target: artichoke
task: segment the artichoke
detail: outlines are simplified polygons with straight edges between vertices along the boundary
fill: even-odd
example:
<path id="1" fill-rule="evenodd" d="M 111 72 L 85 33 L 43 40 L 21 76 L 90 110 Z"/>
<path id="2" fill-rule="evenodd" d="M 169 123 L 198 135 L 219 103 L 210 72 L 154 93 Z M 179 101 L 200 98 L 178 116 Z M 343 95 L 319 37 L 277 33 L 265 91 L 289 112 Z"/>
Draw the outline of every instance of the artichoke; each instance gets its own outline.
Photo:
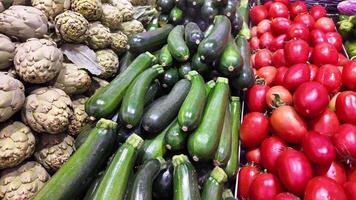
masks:
<path id="1" fill-rule="evenodd" d="M 54 135 L 46 134 L 41 134 L 39 137 L 38 144 L 35 151 L 34 155 L 37 161 L 43 165 L 48 171 L 54 172 L 58 170 L 70 157 L 74 153 L 75 149 L 74 143 L 74 139 L 72 136 L 62 133 Z"/>
<path id="2" fill-rule="evenodd" d="M 114 6 L 107 4 L 103 4 L 103 13 L 101 19 L 102 24 L 110 28 L 111 29 L 117 29 L 119 26 L 122 21 L 123 23 L 123 15 L 121 14 L 120 9 Z"/>
<path id="3" fill-rule="evenodd" d="M 120 10 L 121 14 L 123 17 L 123 21 L 128 21 L 133 19 L 134 12 L 134 8 L 131 3 L 127 0 L 110 0 L 110 4 L 116 7 Z"/>
<path id="4" fill-rule="evenodd" d="M 47 33 L 48 29 L 48 22 L 47 18 L 44 13 L 43 13 L 38 9 L 33 7 L 27 6 L 15 5 L 17 6 L 12 6 L 8 9 L 0 13 L 0 32 L 12 37 L 16 37 L 20 39 L 25 40 L 31 38 L 41 38 Z"/>
<path id="5" fill-rule="evenodd" d="M 82 14 L 68 10 L 56 16 L 55 20 L 56 30 L 59 35 L 66 41 L 69 42 L 73 42 L 80 43 L 86 40 L 86 39 L 88 35 L 89 22 L 84 18 Z"/>
<path id="6" fill-rule="evenodd" d="M 32 91 L 30 95 L 26 99 L 24 105 L 22 109 L 22 120 L 28 125 L 36 132 L 45 133 L 57 134 L 66 131 L 68 127 L 71 118 L 73 114 L 72 105 L 70 98 L 66 95 L 64 91 L 56 88 L 50 88 L 44 87 Z"/>
<path id="7" fill-rule="evenodd" d="M 1 150 L 0 159 L 0 169 L 2 169 L 16 166 L 26 159 L 31 156 L 34 151 L 35 147 L 35 137 L 31 131 L 30 128 L 25 125 L 21 122 L 15 121 L 15 122 L 3 124 L 0 128 L 0 152 Z"/>
<path id="8" fill-rule="evenodd" d="M 37 8 L 43 12 L 44 12 L 47 17 L 47 18 L 52 20 L 59 14 L 69 9 L 70 7 L 70 0 L 32 0 L 32 6 Z"/>
<path id="9" fill-rule="evenodd" d="M 112 77 L 117 73 L 119 66 L 119 61 L 118 57 L 114 51 L 110 49 L 103 49 L 105 50 L 100 50 L 96 52 L 97 59 L 99 64 L 102 68 L 102 72 L 99 76 L 99 77 L 104 79 L 108 79 Z"/>
<path id="10" fill-rule="evenodd" d="M 0 2 L 0 12 L 2 12 L 6 9 L 5 8 L 2 2 Z"/>
<path id="11" fill-rule="evenodd" d="M 94 94 L 98 89 L 103 87 L 109 84 L 109 82 L 105 80 L 101 79 L 97 77 L 92 77 L 92 83 L 88 90 L 87 94 L 89 95 L 87 96 L 90 96 Z"/>
<path id="12" fill-rule="evenodd" d="M 64 63 L 62 68 L 58 76 L 54 79 L 54 83 L 53 86 L 57 88 L 61 89 L 69 95 L 79 94 L 83 93 L 90 87 L 91 83 L 91 79 L 88 73 L 84 70 L 79 68 L 74 64 L 68 63 Z"/>
<path id="13" fill-rule="evenodd" d="M 72 10 L 83 15 L 87 20 L 92 21 L 99 20 L 102 14 L 102 4 L 100 0 L 72 0 L 71 6 Z"/>
<path id="14" fill-rule="evenodd" d="M 2 44 L 0 47 L 0 70 L 8 67 L 11 66 L 14 55 L 15 49 L 15 44 L 13 43 L 12 42 L 10 38 L 2 34 L 0 34 L 0 44 Z"/>
<path id="15" fill-rule="evenodd" d="M 130 36 L 131 36 L 138 33 L 145 31 L 143 24 L 140 21 L 136 20 L 132 20 L 130 21 L 124 22 L 119 25 L 119 30 L 121 30 L 125 35 Z"/>
<path id="16" fill-rule="evenodd" d="M 89 35 L 87 41 L 88 45 L 93 49 L 102 49 L 106 48 L 110 45 L 112 40 L 111 36 L 110 29 L 98 22 L 90 24 L 89 29 Z"/>
<path id="17" fill-rule="evenodd" d="M 84 125 L 90 121 L 88 114 L 85 111 L 85 103 L 88 98 L 89 97 L 82 96 L 78 96 L 73 99 L 73 110 L 74 110 L 72 119 L 71 120 L 68 129 L 68 134 L 73 135 L 71 136 L 76 136 L 78 135 L 80 130 Z"/>
<path id="18" fill-rule="evenodd" d="M 50 176 L 46 170 L 38 163 L 34 161 L 29 161 L 17 167 L 4 170 L 1 174 L 0 183 L 0 199 L 5 200 L 28 200 L 32 198 L 44 185 L 50 178 Z"/>
<path id="19" fill-rule="evenodd" d="M 49 81 L 56 77 L 62 67 L 63 55 L 61 51 L 57 47 L 55 42 L 45 39 L 31 38 L 26 42 L 19 45 L 16 49 L 14 60 L 14 63 L 17 74 L 25 81 L 31 83 L 44 83 Z"/>
<path id="20" fill-rule="evenodd" d="M 120 54 L 126 51 L 128 46 L 128 38 L 123 32 L 119 31 L 118 32 L 112 33 L 111 36 L 112 40 L 111 44 L 111 48 L 116 52 Z"/>
<path id="21" fill-rule="evenodd" d="M 130 0 L 131 4 L 134 6 L 146 6 L 153 5 L 154 3 L 154 1 L 150 0 Z"/>
<path id="22" fill-rule="evenodd" d="M 18 80 L 14 78 L 10 75 L 7 73 L 1 72 L 0 75 L 0 122 L 3 122 L 10 118 L 13 114 L 20 110 L 25 100 L 24 85 Z"/>

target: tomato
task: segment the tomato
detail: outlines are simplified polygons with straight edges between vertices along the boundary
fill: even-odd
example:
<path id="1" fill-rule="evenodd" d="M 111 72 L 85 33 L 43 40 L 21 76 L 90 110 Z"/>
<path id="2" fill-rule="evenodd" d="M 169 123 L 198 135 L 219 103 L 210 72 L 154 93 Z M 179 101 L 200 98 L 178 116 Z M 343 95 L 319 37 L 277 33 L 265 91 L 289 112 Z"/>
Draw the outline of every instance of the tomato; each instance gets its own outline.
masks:
<path id="1" fill-rule="evenodd" d="M 307 13 L 302 13 L 304 14 L 300 14 L 294 18 L 294 22 L 297 23 L 301 23 L 305 25 L 308 29 L 313 29 L 314 27 L 315 21 L 314 19 L 311 15 Z"/>
<path id="2" fill-rule="evenodd" d="M 260 21 L 257 26 L 257 35 L 260 36 L 264 33 L 269 32 L 271 32 L 271 21 L 267 19 L 263 19 L 265 20 Z"/>
<path id="3" fill-rule="evenodd" d="M 347 172 L 347 181 L 351 181 L 356 182 L 356 168 L 349 168 Z"/>
<path id="4" fill-rule="evenodd" d="M 318 165 L 325 166 L 329 167 L 333 160 L 335 159 L 336 155 L 335 149 L 332 143 L 328 137 L 324 135 L 322 135 L 316 132 L 309 132 L 305 137 L 303 140 L 303 149 L 304 153 L 310 161 Z"/>
<path id="5" fill-rule="evenodd" d="M 329 64 L 336 65 L 338 61 L 338 52 L 334 46 L 328 43 L 324 42 L 324 43 L 317 44 L 314 48 L 312 55 L 312 58 L 313 64 L 320 66 L 325 64 Z"/>
<path id="6" fill-rule="evenodd" d="M 274 35 L 279 36 L 277 35 L 285 34 L 287 33 L 289 29 L 292 24 L 292 23 L 289 19 L 281 17 L 277 17 L 277 18 L 272 19 L 271 24 L 271 29 Z"/>
<path id="7" fill-rule="evenodd" d="M 338 129 L 336 133 L 333 137 L 333 142 L 339 156 L 344 159 L 355 159 L 356 157 L 356 126 L 351 124 L 342 124 Z"/>
<path id="8" fill-rule="evenodd" d="M 253 149 L 246 152 L 246 157 L 247 161 L 251 163 L 260 164 L 261 162 L 261 158 L 260 149 L 258 148 L 254 149 Z"/>
<path id="9" fill-rule="evenodd" d="M 351 90 L 356 90 L 356 60 L 354 60 L 346 63 L 343 68 L 342 77 L 342 82 L 344 86 Z"/>
<path id="10" fill-rule="evenodd" d="M 326 33 L 325 36 L 327 42 L 332 45 L 339 51 L 341 51 L 342 47 L 342 36 L 337 32 L 328 32 L 330 33 Z"/>
<path id="11" fill-rule="evenodd" d="M 338 64 L 336 65 L 341 66 L 345 66 L 343 65 L 347 64 L 348 60 L 343 54 L 339 53 L 338 62 Z"/>
<path id="12" fill-rule="evenodd" d="M 251 112 L 244 116 L 243 121 L 241 125 L 240 132 L 240 139 L 243 145 L 247 147 L 247 148 L 251 148 L 258 147 L 262 141 L 266 138 L 269 132 L 269 123 L 268 118 L 261 113 L 257 112 Z"/>
<path id="13" fill-rule="evenodd" d="M 325 17 L 327 13 L 326 9 L 322 6 L 317 4 L 317 5 L 312 6 L 310 10 L 310 13 L 312 17 L 316 20 L 317 20 L 322 17 Z"/>
<path id="14" fill-rule="evenodd" d="M 279 180 L 273 174 L 267 173 L 261 173 L 263 174 L 258 174 L 251 184 L 249 192 L 249 199 L 254 200 L 273 200 L 274 196 L 275 196 L 282 191 L 282 189 Z"/>
<path id="15" fill-rule="evenodd" d="M 326 37 L 324 32 L 318 29 L 315 29 L 310 32 L 310 43 L 313 47 L 314 46 L 316 45 L 327 41 Z"/>
<path id="16" fill-rule="evenodd" d="M 336 108 L 335 110 L 336 100 L 337 98 L 340 93 L 341 92 L 337 93 L 333 96 L 332 97 L 330 101 L 329 102 L 328 108 L 332 111 L 335 112 Z"/>
<path id="17" fill-rule="evenodd" d="M 247 95 L 247 106 L 250 112 L 265 112 L 266 108 L 267 108 L 266 99 L 266 94 L 270 87 L 266 85 L 254 85 L 248 90 Z"/>
<path id="18" fill-rule="evenodd" d="M 284 80 L 284 78 L 288 70 L 288 68 L 283 66 L 282 67 L 278 67 L 277 69 L 277 73 L 274 80 L 274 84 L 277 85 L 282 85 Z"/>
<path id="19" fill-rule="evenodd" d="M 283 49 L 279 49 L 273 53 L 272 57 L 272 61 L 274 65 L 274 66 L 278 68 L 279 67 L 286 66 L 286 63 L 284 51 Z"/>
<path id="20" fill-rule="evenodd" d="M 322 17 L 320 18 L 315 22 L 314 27 L 315 29 L 319 29 L 324 32 L 326 33 L 331 32 L 332 32 L 336 31 L 336 27 L 332 19 L 327 17 Z"/>
<path id="21" fill-rule="evenodd" d="M 249 42 L 251 50 L 251 51 L 255 51 L 259 49 L 260 47 L 260 39 L 259 41 L 258 37 L 255 36 L 251 38 Z"/>
<path id="22" fill-rule="evenodd" d="M 268 16 L 268 11 L 265 6 L 261 5 L 257 5 L 250 9 L 250 17 L 253 23 L 256 24 L 257 24 L 264 19 L 266 19 Z"/>
<path id="23" fill-rule="evenodd" d="M 270 120 L 271 125 L 276 134 L 286 141 L 294 144 L 298 144 L 301 143 L 304 137 L 307 133 L 307 126 L 305 122 L 302 117 L 299 116 L 292 106 L 282 106 L 277 108 L 272 112 L 272 114 Z"/>
<path id="24" fill-rule="evenodd" d="M 280 193 L 274 197 L 274 200 L 300 200 L 300 198 L 291 193 L 287 192 L 284 192 Z"/>
<path id="25" fill-rule="evenodd" d="M 283 34 L 283 35 L 278 36 L 274 38 L 271 44 L 270 49 L 273 51 L 280 50 L 278 49 L 283 49 L 285 43 L 287 39 L 287 35 Z M 284 58 L 283 56 L 283 61 L 284 59 Z M 284 56 L 284 54 L 282 55 Z"/>
<path id="26" fill-rule="evenodd" d="M 261 161 L 262 166 L 272 173 L 276 173 L 277 171 L 277 160 L 279 156 L 287 147 L 287 143 L 277 136 L 271 136 L 273 137 L 266 138 L 262 143 L 260 147 Z"/>
<path id="27" fill-rule="evenodd" d="M 343 185 L 346 181 L 347 177 L 346 176 L 346 171 L 344 165 L 338 161 L 334 161 L 330 164 L 325 166 L 316 166 L 315 169 L 315 175 L 320 176 L 325 176 L 330 178 L 336 181 L 338 184 Z"/>
<path id="28" fill-rule="evenodd" d="M 310 180 L 307 185 L 304 195 L 304 200 L 334 200 L 347 200 L 346 194 L 345 193 L 342 187 L 334 181 L 334 180 L 324 176 L 317 176 Z"/>
<path id="29" fill-rule="evenodd" d="M 271 108 L 272 109 L 285 105 L 292 105 L 292 96 L 290 92 L 285 88 L 282 86 L 275 86 L 271 88 L 270 88 L 267 93 L 266 96 L 266 100 L 267 106 Z"/>
<path id="30" fill-rule="evenodd" d="M 262 34 L 259 39 L 260 40 L 260 44 L 261 48 L 267 48 L 269 49 L 271 47 L 274 40 L 274 38 L 271 32 L 266 32 Z"/>
<path id="31" fill-rule="evenodd" d="M 301 63 L 305 63 L 308 61 L 309 47 L 308 43 L 306 41 L 299 39 L 295 40 L 292 40 L 286 43 L 284 47 L 285 58 L 288 64 L 291 65 Z"/>
<path id="32" fill-rule="evenodd" d="M 301 39 L 307 41 L 309 41 L 309 31 L 308 27 L 301 23 L 295 23 L 291 25 L 287 33 L 288 38 L 291 39 Z"/>
<path id="33" fill-rule="evenodd" d="M 313 177 L 312 167 L 308 160 L 303 153 L 300 152 L 293 149 L 287 149 L 282 152 L 278 158 L 277 163 L 278 169 L 277 167 L 278 174 L 283 186 L 290 192 L 299 196 L 303 193 L 309 180 Z"/>
<path id="34" fill-rule="evenodd" d="M 336 66 L 327 64 L 320 67 L 318 71 L 314 80 L 320 83 L 325 86 L 329 93 L 335 93 L 339 91 L 341 87 L 342 83 L 342 76 L 339 70 Z"/>
<path id="35" fill-rule="evenodd" d="M 249 192 L 251 184 L 255 178 L 260 172 L 260 171 L 256 166 L 252 166 L 248 165 L 241 167 L 241 168 L 238 175 L 238 192 L 239 196 L 243 199 L 247 199 L 249 195 Z"/>
<path id="36" fill-rule="evenodd" d="M 350 123 L 356 125 L 356 92 L 352 91 L 345 91 L 341 93 L 337 96 L 335 108 L 336 109 L 336 113 L 338 117 L 341 122 Z"/>
<path id="37" fill-rule="evenodd" d="M 253 26 L 251 29 L 251 36 L 253 37 L 258 36 L 257 31 L 257 26 Z"/>
<path id="38" fill-rule="evenodd" d="M 288 6 L 289 2 L 289 0 L 274 0 L 274 2 L 279 2 L 284 4 Z"/>
<path id="39" fill-rule="evenodd" d="M 356 181 L 351 182 L 351 181 L 348 182 L 344 184 L 344 189 L 347 196 L 350 200 L 355 199 L 356 199 Z"/>
<path id="40" fill-rule="evenodd" d="M 270 18 L 274 18 L 281 17 L 288 18 L 289 16 L 288 7 L 284 4 L 279 2 L 275 2 L 273 3 L 272 3 L 269 9 L 269 10 L 268 14 Z"/>
<path id="41" fill-rule="evenodd" d="M 271 66 L 272 64 L 272 55 L 270 51 L 266 49 L 261 49 L 263 50 L 259 50 L 255 55 L 255 61 L 254 68 L 258 69 L 265 66 Z"/>
<path id="42" fill-rule="evenodd" d="M 310 72 L 310 79 L 311 81 L 314 80 L 318 72 L 319 68 L 315 65 L 311 64 L 307 64 L 309 68 Z"/>
<path id="43" fill-rule="evenodd" d="M 293 91 L 301 84 L 310 80 L 310 70 L 307 64 L 296 64 L 292 66 L 291 66 L 286 73 L 283 82 L 283 86 L 284 86 L 291 91 Z"/>
<path id="44" fill-rule="evenodd" d="M 332 137 L 336 132 L 336 131 L 340 125 L 340 123 L 336 115 L 332 110 L 328 109 L 326 109 L 322 114 L 314 118 L 312 118 L 309 120 L 309 124 L 310 130 L 315 131 L 323 135 L 325 135 L 329 137 Z"/>
<path id="45" fill-rule="evenodd" d="M 258 70 L 256 74 L 258 76 L 264 79 L 264 81 L 266 85 L 270 85 L 272 84 L 275 77 L 277 73 L 277 69 L 275 67 L 271 66 L 265 66 L 267 67 L 263 67 L 259 69 Z"/>
<path id="46" fill-rule="evenodd" d="M 292 18 L 294 18 L 300 14 L 305 13 L 309 12 L 308 11 L 307 6 L 305 3 L 306 2 L 301 1 L 297 1 L 295 2 L 290 4 L 289 7 L 290 13 Z"/>

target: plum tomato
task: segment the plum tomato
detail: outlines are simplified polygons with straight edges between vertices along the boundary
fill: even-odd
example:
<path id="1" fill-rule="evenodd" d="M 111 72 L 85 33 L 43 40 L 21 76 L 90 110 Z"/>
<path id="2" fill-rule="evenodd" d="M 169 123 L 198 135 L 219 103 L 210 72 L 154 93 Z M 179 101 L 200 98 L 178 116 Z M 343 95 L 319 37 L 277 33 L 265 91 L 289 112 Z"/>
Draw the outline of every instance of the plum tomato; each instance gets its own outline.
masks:
<path id="1" fill-rule="evenodd" d="M 326 136 L 331 137 L 335 134 L 337 130 L 340 125 L 340 123 L 335 113 L 336 112 L 334 112 L 328 108 L 322 113 L 322 114 L 316 117 L 312 118 L 308 121 L 309 123 L 309 128 L 311 131 L 315 131 L 321 134 Z"/>
<path id="2" fill-rule="evenodd" d="M 284 47 L 285 58 L 288 64 L 291 65 L 301 63 L 305 63 L 308 61 L 309 53 L 309 46 L 307 42 L 303 40 L 299 39 L 295 40 L 291 40 L 286 43 Z"/>
<path id="3" fill-rule="evenodd" d="M 342 36 L 337 32 L 329 32 L 325 34 L 326 42 L 332 45 L 339 51 L 341 51 L 342 47 Z"/>
<path id="4" fill-rule="evenodd" d="M 344 124 L 339 127 L 337 131 L 333 137 L 333 142 L 337 152 L 340 158 L 344 160 L 348 160 L 348 159 L 352 160 L 356 159 L 356 126 L 351 124 Z"/>
<path id="5" fill-rule="evenodd" d="M 286 62 L 285 58 L 284 49 L 279 49 L 273 53 L 272 58 L 272 62 L 274 65 L 274 66 L 278 68 L 279 67 L 286 66 Z"/>
<path id="6" fill-rule="evenodd" d="M 347 174 L 347 181 L 351 181 L 356 182 L 356 168 L 350 167 L 349 169 L 348 167 Z"/>
<path id="7" fill-rule="evenodd" d="M 309 36 L 310 41 L 309 41 L 312 46 L 314 46 L 321 43 L 326 42 L 327 42 L 326 37 L 324 32 L 318 29 L 315 29 L 310 32 L 310 38 Z"/>
<path id="8" fill-rule="evenodd" d="M 308 9 L 306 3 L 302 1 L 296 1 L 293 3 L 289 4 L 289 8 L 291 17 L 294 18 L 300 14 L 307 13 L 308 11 Z"/>
<path id="9" fill-rule="evenodd" d="M 260 41 L 260 46 L 261 48 L 265 48 L 270 49 L 270 48 L 273 44 L 274 38 L 271 32 L 266 32 L 262 34 L 259 39 Z"/>
<path id="10" fill-rule="evenodd" d="M 257 52 L 256 51 L 255 57 L 255 61 L 254 68 L 258 69 L 265 66 L 271 66 L 272 64 L 272 56 L 271 52 L 267 49 L 262 49 Z"/>
<path id="11" fill-rule="evenodd" d="M 266 95 L 266 102 L 268 107 L 272 109 L 274 109 L 281 106 L 288 105 L 292 105 L 292 96 L 290 92 L 285 88 L 283 86 L 277 85 L 278 86 L 273 86 L 273 87 L 269 89 Z"/>
<path id="12" fill-rule="evenodd" d="M 251 8 L 250 13 L 250 17 L 253 23 L 256 24 L 257 24 L 264 19 L 266 19 L 268 16 L 268 11 L 264 5 L 258 5 Z"/>
<path id="13" fill-rule="evenodd" d="M 250 112 L 244 116 L 243 121 L 241 125 L 240 132 L 240 139 L 243 145 L 248 148 L 254 148 L 259 146 L 262 141 L 266 138 L 269 132 L 269 121 L 267 117 L 263 114 L 258 112 Z"/>
<path id="14" fill-rule="evenodd" d="M 253 26 L 251 29 L 251 36 L 253 37 L 257 36 L 256 37 L 258 36 L 257 30 L 257 26 Z"/>
<path id="15" fill-rule="evenodd" d="M 356 92 L 352 91 L 344 91 L 339 94 L 336 100 L 335 108 L 336 112 L 336 114 L 341 122 L 348 123 L 356 125 Z"/>
<path id="16" fill-rule="evenodd" d="M 270 50 L 275 51 L 282 49 L 283 49 L 284 45 L 287 40 L 287 35 L 283 34 L 282 35 L 275 37 L 274 38 L 271 44 L 270 49 Z M 284 54 L 282 55 L 284 56 Z M 284 57 L 283 58 L 284 61 Z"/>
<path id="17" fill-rule="evenodd" d="M 328 64 L 337 65 L 338 61 L 338 52 L 334 46 L 328 43 L 324 42 L 323 43 L 317 44 L 314 48 L 312 55 L 312 60 L 314 65 L 320 66 L 326 64 Z"/>
<path id="18" fill-rule="evenodd" d="M 257 26 L 257 35 L 260 36 L 264 33 L 269 32 L 271 32 L 271 21 L 267 19 L 263 19 L 265 20 L 260 21 Z"/>
<path id="19" fill-rule="evenodd" d="M 310 72 L 310 81 L 313 81 L 315 78 L 318 72 L 319 69 L 320 68 L 315 65 L 311 64 L 307 64 L 309 68 Z"/>
<path id="20" fill-rule="evenodd" d="M 338 64 L 336 65 L 341 66 L 345 66 L 343 65 L 347 64 L 348 60 L 343 54 L 339 53 L 338 62 Z"/>
<path id="21" fill-rule="evenodd" d="M 342 73 L 342 82 L 345 87 L 351 90 L 356 90 L 356 60 L 352 60 L 350 61 L 349 61 L 344 65 Z"/>
<path id="22" fill-rule="evenodd" d="M 269 9 L 268 16 L 273 19 L 274 18 L 281 17 L 288 18 L 289 16 L 288 7 L 284 4 L 279 2 L 276 2 L 272 3 Z"/>
<path id="23" fill-rule="evenodd" d="M 287 33 L 289 29 L 292 24 L 292 23 L 289 19 L 281 17 L 277 17 L 277 18 L 272 19 L 271 23 L 271 27 L 272 33 L 276 36 Z"/>
<path id="24" fill-rule="evenodd" d="M 322 17 L 325 17 L 327 13 L 326 9 L 322 6 L 317 4 L 317 5 L 312 6 L 310 10 L 310 13 L 312 17 L 316 20 L 317 20 Z"/>
<path id="25" fill-rule="evenodd" d="M 307 64 L 295 64 L 289 68 L 284 77 L 283 83 L 282 85 L 288 89 L 288 90 L 293 91 L 300 85 L 305 82 L 306 82 L 310 81 L 310 70 Z"/>
<path id="26" fill-rule="evenodd" d="M 356 199 L 356 181 L 350 181 L 348 182 L 347 182 L 343 185 L 344 187 L 345 192 L 348 198 L 351 199 Z"/>
<path id="27" fill-rule="evenodd" d="M 255 36 L 251 38 L 249 42 L 249 43 L 251 50 L 251 51 L 255 51 L 259 49 L 260 49 L 260 39 L 259 41 L 258 37 Z"/>
<path id="28" fill-rule="evenodd" d="M 270 173 L 260 173 L 262 174 L 258 174 L 251 184 L 249 192 L 249 199 L 258 200 L 273 200 L 276 195 L 282 191 L 282 188 L 280 183 L 277 177 L 274 175 Z"/>
<path id="29" fill-rule="evenodd" d="M 274 79 L 277 73 L 277 69 L 275 67 L 271 66 L 266 66 L 264 67 L 263 67 L 257 70 L 256 75 L 264 80 L 264 83 L 269 86 L 273 84 Z"/>
<path id="30" fill-rule="evenodd" d="M 294 194 L 287 192 L 284 192 L 280 193 L 274 197 L 274 200 L 300 200 L 300 198 L 299 197 L 294 195 Z"/>
<path id="31" fill-rule="evenodd" d="M 291 39 L 301 39 L 307 41 L 309 41 L 309 31 L 308 27 L 301 23 L 295 23 L 291 25 L 287 33 L 288 38 Z"/>
<path id="32" fill-rule="evenodd" d="M 340 90 L 342 83 L 342 75 L 338 68 L 336 66 L 328 64 L 321 66 L 318 71 L 314 80 L 320 83 L 325 86 L 329 93 L 336 93 Z"/>
<path id="33" fill-rule="evenodd" d="M 238 192 L 239 196 L 243 199 L 247 199 L 249 195 L 249 192 L 251 184 L 256 177 L 260 172 L 260 171 L 256 166 L 252 165 L 247 165 L 242 167 L 241 166 L 238 177 Z"/>
<path id="34" fill-rule="evenodd" d="M 253 149 L 246 152 L 246 158 L 249 163 L 261 164 L 261 158 L 260 149 L 258 148 L 254 149 Z"/>
<path id="35" fill-rule="evenodd" d="M 318 29 L 326 33 L 331 32 L 335 32 L 336 30 L 336 28 L 335 24 L 331 18 L 327 17 L 322 17 L 320 18 L 315 22 L 314 27 L 316 29 Z"/>
<path id="36" fill-rule="evenodd" d="M 266 99 L 266 94 L 270 87 L 266 85 L 260 85 L 256 84 L 249 88 L 247 94 L 247 106 L 250 112 L 261 112 L 261 113 L 265 112 L 266 108 L 267 108 Z"/>
<path id="37" fill-rule="evenodd" d="M 261 161 L 261 165 L 265 168 L 270 172 L 272 173 L 276 173 L 277 171 L 277 160 L 280 154 L 288 147 L 286 142 L 277 136 L 271 136 L 273 137 L 266 138 L 262 143 L 260 147 Z"/>
<path id="38" fill-rule="evenodd" d="M 320 176 L 325 176 L 330 178 L 336 181 L 339 185 L 343 185 L 347 180 L 346 172 L 345 167 L 342 162 L 336 161 L 334 161 L 330 163 L 332 164 L 321 166 L 316 166 L 314 169 L 315 175 Z"/>
<path id="39" fill-rule="evenodd" d="M 279 2 L 285 4 L 287 7 L 289 3 L 289 0 L 274 0 L 274 2 Z"/>
<path id="40" fill-rule="evenodd" d="M 342 187 L 337 182 L 330 178 L 323 176 L 317 176 L 313 178 L 308 182 L 306 189 L 304 193 L 304 200 L 317 200 L 321 199 L 336 200 L 347 200 L 346 194 L 345 193 Z"/>
<path id="41" fill-rule="evenodd" d="M 296 23 L 300 23 L 304 24 L 307 28 L 311 30 L 312 29 L 314 28 L 315 21 L 313 17 L 308 13 L 304 13 L 300 14 L 294 18 L 294 22 Z"/>
<path id="42" fill-rule="evenodd" d="M 280 67 L 277 68 L 277 73 L 273 82 L 274 82 L 275 85 L 283 85 L 284 78 L 288 70 L 288 68 L 284 66 Z"/>

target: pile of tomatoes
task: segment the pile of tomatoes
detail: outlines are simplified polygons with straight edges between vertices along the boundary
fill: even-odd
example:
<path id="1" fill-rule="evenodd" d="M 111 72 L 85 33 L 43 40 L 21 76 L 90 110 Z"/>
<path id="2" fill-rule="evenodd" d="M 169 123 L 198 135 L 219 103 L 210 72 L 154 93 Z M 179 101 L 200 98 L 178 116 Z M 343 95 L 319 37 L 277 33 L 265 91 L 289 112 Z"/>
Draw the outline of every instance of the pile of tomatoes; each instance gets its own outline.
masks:
<path id="1" fill-rule="evenodd" d="M 325 199 L 342 200 L 356 200 L 356 61 L 349 61 L 342 53 L 342 39 L 332 19 L 328 18 L 325 8 L 320 5 L 314 5 L 309 10 L 303 1 L 290 2 L 286 0 L 275 0 L 251 8 L 250 17 L 255 26 L 251 30 L 252 36 L 250 44 L 253 54 L 251 58 L 256 77 L 256 84 L 247 91 L 247 105 L 248 113 L 244 116 L 240 131 L 240 140 L 243 146 L 247 151 L 245 156 L 248 164 L 240 168 L 238 179 L 238 193 L 241 199 L 262 200 L 294 200 L 298 199 L 313 200 Z"/>

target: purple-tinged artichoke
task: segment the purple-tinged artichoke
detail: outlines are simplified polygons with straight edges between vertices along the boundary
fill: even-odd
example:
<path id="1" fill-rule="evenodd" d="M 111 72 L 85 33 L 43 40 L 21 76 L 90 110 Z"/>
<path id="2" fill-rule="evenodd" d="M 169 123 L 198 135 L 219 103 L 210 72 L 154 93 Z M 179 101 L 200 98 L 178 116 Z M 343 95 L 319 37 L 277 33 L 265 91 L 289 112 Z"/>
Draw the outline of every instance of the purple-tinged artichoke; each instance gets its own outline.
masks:
<path id="1" fill-rule="evenodd" d="M 67 133 L 73 136 L 77 136 L 79 133 L 81 128 L 90 121 L 90 119 L 88 115 L 85 111 L 85 103 L 88 98 L 89 97 L 83 96 L 77 96 L 72 99 L 73 103 L 73 107 L 74 113 L 73 111 L 73 116 L 71 119 L 68 129 Z"/>
<path id="2" fill-rule="evenodd" d="M 4 69 L 12 65 L 13 58 L 15 53 L 15 45 L 11 40 L 10 38 L 5 35 L 1 34 L 0 35 L 0 45 L 1 43 L 0 50 L 0 70 L 3 69 Z"/>
<path id="3" fill-rule="evenodd" d="M 44 12 L 47 17 L 47 18 L 52 20 L 59 14 L 69 9 L 70 7 L 70 0 L 32 0 L 32 6 L 37 8 Z"/>
<path id="4" fill-rule="evenodd" d="M 59 35 L 66 41 L 69 42 L 80 43 L 85 41 L 88 35 L 89 22 L 84 18 L 82 14 L 68 10 L 56 16 L 55 20 L 56 30 Z"/>

